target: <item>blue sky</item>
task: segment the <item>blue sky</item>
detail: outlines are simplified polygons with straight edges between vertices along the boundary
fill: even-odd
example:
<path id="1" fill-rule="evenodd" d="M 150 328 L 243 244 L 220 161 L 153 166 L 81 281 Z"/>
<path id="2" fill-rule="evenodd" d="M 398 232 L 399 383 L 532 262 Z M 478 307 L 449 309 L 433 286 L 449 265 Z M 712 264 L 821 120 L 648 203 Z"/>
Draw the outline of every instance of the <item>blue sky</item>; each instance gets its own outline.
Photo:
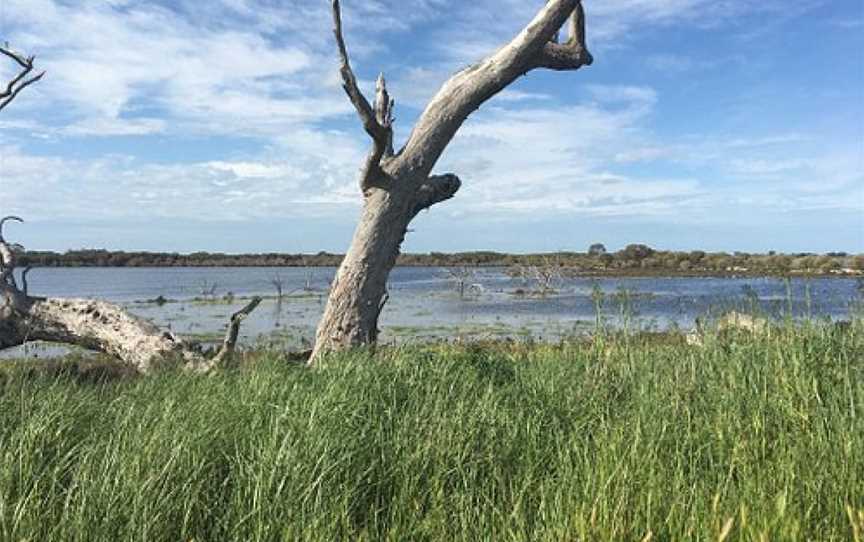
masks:
<path id="1" fill-rule="evenodd" d="M 436 168 L 458 173 L 464 182 L 458 197 L 419 216 L 403 248 L 410 252 L 486 249 L 513 251 L 584 250 L 596 240 L 614 249 L 635 241 L 666 249 L 864 252 L 864 2 L 854 0 L 586 0 L 589 43 L 596 64 L 575 72 L 532 72 L 471 116 Z M 355 177 L 369 143 L 339 85 L 328 0 L 97 1 L 0 0 L 0 39 L 37 56 L 48 75 L 0 115 L 0 213 L 22 215 L 28 224 L 10 226 L 9 236 L 33 249 L 109 248 L 178 251 L 344 251 L 361 205 Z M 527 23 L 543 2 L 524 0 L 343 0 L 347 40 L 361 84 L 369 90 L 379 70 L 385 72 L 397 104 L 397 144 L 405 138 L 423 106 L 450 74 L 498 48 Z M 11 78 L 13 65 L 2 64 L 0 78 Z"/>

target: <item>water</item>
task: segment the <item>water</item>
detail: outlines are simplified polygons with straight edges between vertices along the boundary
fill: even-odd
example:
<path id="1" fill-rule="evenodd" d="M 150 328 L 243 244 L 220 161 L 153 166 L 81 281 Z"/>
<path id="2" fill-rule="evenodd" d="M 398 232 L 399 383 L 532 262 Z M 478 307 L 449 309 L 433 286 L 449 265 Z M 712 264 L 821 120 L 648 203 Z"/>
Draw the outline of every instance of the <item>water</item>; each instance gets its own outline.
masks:
<path id="1" fill-rule="evenodd" d="M 461 298 L 445 268 L 395 268 L 389 283 L 390 299 L 381 317 L 382 342 L 395 342 L 459 337 L 474 338 L 531 337 L 553 341 L 594 328 L 599 306 L 603 320 L 610 325 L 655 329 L 692 328 L 695 318 L 733 308 L 755 309 L 777 317 L 791 315 L 846 319 L 860 299 L 860 285 L 855 279 L 837 278 L 792 279 L 788 282 L 774 278 L 572 278 L 560 280 L 554 293 L 544 296 L 530 295 L 533 285 L 508 276 L 499 268 L 480 268 L 467 281 L 467 294 Z M 232 312 L 243 306 L 250 295 L 266 296 L 260 307 L 244 322 L 241 341 L 246 345 L 293 349 L 310 348 L 315 326 L 323 311 L 327 288 L 336 271 L 330 268 L 38 268 L 29 273 L 31 295 L 98 298 L 118 303 L 135 313 L 177 333 L 205 342 L 215 342 L 220 337 Z M 279 302 L 272 280 L 279 279 L 287 296 Z M 23 355 L 21 348 L 0 353 L 6 357 Z M 43 348 L 26 352 L 44 355 L 57 351 Z"/>

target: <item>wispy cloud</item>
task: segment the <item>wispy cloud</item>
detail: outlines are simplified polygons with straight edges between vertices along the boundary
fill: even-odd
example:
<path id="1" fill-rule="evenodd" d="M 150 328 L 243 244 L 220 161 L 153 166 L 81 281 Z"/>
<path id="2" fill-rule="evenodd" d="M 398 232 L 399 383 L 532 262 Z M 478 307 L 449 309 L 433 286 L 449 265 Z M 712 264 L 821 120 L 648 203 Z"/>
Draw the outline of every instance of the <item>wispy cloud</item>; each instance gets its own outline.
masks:
<path id="1" fill-rule="evenodd" d="M 130 0 L 4 0 L 2 38 L 37 54 L 50 76 L 20 100 L 0 122 L 0 189 L 3 209 L 36 219 L 124 221 L 153 219 L 245 221 L 303 217 L 342 217 L 360 204 L 355 175 L 369 145 L 341 89 L 336 71 L 328 2 L 299 0 L 134 1 Z M 466 181 L 458 197 L 433 212 L 448 217 L 539 219 L 546 216 L 649 217 L 659 220 L 723 220 L 747 209 L 758 210 L 864 209 L 864 152 L 822 127 L 804 130 L 752 114 L 779 93 L 734 88 L 734 73 L 717 75 L 717 66 L 752 50 L 752 42 L 736 52 L 734 42 L 777 31 L 784 23 L 827 3 L 814 0 L 790 4 L 784 0 L 612 0 L 587 3 L 590 45 L 599 57 L 616 59 L 613 66 L 598 65 L 577 74 L 536 74 L 497 96 L 466 123 L 439 166 L 457 173 Z M 406 138 L 413 119 L 450 74 L 508 41 L 543 4 L 518 0 L 344 0 L 346 31 L 361 85 L 370 89 L 379 69 L 387 74 L 397 105 L 397 140 Z M 721 129 L 700 118 L 674 115 L 680 87 L 704 75 L 697 111 L 733 110 L 749 99 L 738 121 Z M 698 46 L 704 35 L 723 41 L 723 53 Z M 861 21 L 828 17 L 822 22 L 845 28 Z M 861 109 L 836 110 L 851 125 Z M 807 86 L 825 90 L 833 82 L 807 81 Z M 158 156 L 159 149 L 177 146 L 171 157 Z M 796 92 L 792 82 L 783 80 L 783 91 Z"/>
<path id="2" fill-rule="evenodd" d="M 252 30 L 201 25 L 178 12 L 155 3 L 85 2 L 72 6 L 45 0 L 14 0 L 3 5 L 14 29 L 9 38 L 28 50 L 39 52 L 43 67 L 50 72 L 50 83 L 38 87 L 42 99 L 30 101 L 34 110 L 41 104 L 62 108 L 69 134 L 110 135 L 162 132 L 166 115 L 181 125 L 214 131 L 229 129 L 272 130 L 277 123 L 283 127 L 294 123 L 342 115 L 347 109 L 332 78 L 327 76 L 329 64 L 303 41 L 279 44 Z"/>
<path id="3" fill-rule="evenodd" d="M 12 147 L 2 156 L 4 212 L 18 214 L 36 220 L 65 219 L 115 220 L 164 218 L 221 221 L 321 216 L 359 205 L 355 186 L 351 179 L 356 162 L 343 163 L 283 160 L 272 158 L 232 162 L 219 161 L 185 164 L 167 164 L 140 163 L 132 157 L 114 156 L 93 160 L 32 156 Z"/>

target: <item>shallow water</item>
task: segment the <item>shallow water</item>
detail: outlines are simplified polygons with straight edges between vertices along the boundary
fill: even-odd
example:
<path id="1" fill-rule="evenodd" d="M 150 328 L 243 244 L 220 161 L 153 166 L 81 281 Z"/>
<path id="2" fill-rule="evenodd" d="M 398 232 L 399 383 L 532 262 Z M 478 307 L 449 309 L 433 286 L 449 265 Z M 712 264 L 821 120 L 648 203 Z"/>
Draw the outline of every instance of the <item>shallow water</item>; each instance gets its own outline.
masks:
<path id="1" fill-rule="evenodd" d="M 468 281 L 467 295 L 460 297 L 445 268 L 394 268 L 389 285 L 390 299 L 381 317 L 382 342 L 398 342 L 446 337 L 483 338 L 522 337 L 556 340 L 593 329 L 599 312 L 605 325 L 656 329 L 691 328 L 696 318 L 732 308 L 756 309 L 776 317 L 791 315 L 846 319 L 861 300 L 860 283 L 852 278 L 796 278 L 788 282 L 778 278 L 562 278 L 554 293 L 544 296 L 519 294 L 534 286 L 508 276 L 499 268 L 480 268 Z M 244 323 L 241 341 L 246 345 L 294 349 L 310 347 L 315 325 L 323 312 L 327 288 L 336 271 L 332 268 L 42 268 L 29 273 L 30 290 L 32 295 L 98 298 L 120 303 L 133 312 L 171 330 L 205 342 L 215 341 L 224 330 L 231 313 L 245 304 L 244 299 L 256 294 L 267 298 Z M 52 355 L 61 351 L 48 347 L 29 347 L 27 355 Z M 278 302 L 272 281 L 280 278 L 286 298 Z M 25 351 L 20 348 L 0 352 L 3 357 L 21 356 Z M 161 297 L 168 301 L 162 304 L 151 301 Z"/>

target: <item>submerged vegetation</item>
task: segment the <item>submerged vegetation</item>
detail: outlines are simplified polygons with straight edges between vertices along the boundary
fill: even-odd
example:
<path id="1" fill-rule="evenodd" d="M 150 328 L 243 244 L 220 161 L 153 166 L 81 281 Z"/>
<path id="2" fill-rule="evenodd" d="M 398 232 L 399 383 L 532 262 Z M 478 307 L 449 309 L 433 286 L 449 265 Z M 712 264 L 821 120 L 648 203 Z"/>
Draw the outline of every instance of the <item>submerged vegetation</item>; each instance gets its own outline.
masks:
<path id="1" fill-rule="evenodd" d="M 681 336 L 601 332 L 592 339 L 551 345 L 514 342 L 473 345 L 443 344 L 337 355 L 310 371 L 276 354 L 258 354 L 239 367 L 204 377 L 168 372 L 148 378 L 114 377 L 73 364 L 49 374 L 26 361 L 6 363 L 0 375 L 0 540 L 443 540 L 762 540 L 849 540 L 864 533 L 864 326 L 858 320 L 843 326 L 787 323 L 762 335 L 708 332 L 701 347 L 687 346 Z"/>

